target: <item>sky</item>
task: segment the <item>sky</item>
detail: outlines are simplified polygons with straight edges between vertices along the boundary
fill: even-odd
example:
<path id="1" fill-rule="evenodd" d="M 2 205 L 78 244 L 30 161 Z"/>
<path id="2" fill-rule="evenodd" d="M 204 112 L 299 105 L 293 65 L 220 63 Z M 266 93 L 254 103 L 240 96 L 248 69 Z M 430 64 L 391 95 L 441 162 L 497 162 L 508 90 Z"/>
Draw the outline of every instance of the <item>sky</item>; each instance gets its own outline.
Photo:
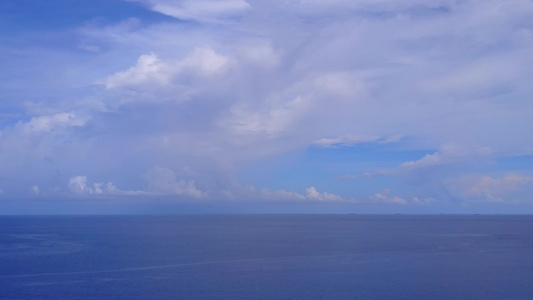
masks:
<path id="1" fill-rule="evenodd" d="M 0 214 L 172 213 L 533 213 L 533 2 L 529 0 L 327 0 L 1 0 L 0 9 Z"/>

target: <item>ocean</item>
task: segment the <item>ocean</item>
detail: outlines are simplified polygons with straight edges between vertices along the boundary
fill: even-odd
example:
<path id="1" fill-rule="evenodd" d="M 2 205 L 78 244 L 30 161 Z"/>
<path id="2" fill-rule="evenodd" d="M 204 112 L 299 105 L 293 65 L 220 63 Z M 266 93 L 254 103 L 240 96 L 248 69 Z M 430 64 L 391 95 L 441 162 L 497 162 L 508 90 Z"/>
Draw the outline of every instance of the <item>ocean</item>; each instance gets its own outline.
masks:
<path id="1" fill-rule="evenodd" d="M 0 216 L 0 300 L 27 299 L 102 299 L 307 299 L 454 299 L 533 299 L 533 216 L 481 215 L 183 215 L 171 216 Z"/>

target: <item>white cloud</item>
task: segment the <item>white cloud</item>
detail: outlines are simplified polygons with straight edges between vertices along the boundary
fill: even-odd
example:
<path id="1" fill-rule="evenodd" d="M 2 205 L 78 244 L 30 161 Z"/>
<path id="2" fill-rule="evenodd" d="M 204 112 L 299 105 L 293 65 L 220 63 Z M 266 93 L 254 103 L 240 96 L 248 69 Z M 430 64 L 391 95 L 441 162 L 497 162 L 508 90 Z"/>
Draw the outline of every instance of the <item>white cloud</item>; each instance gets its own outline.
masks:
<path id="1" fill-rule="evenodd" d="M 179 69 L 191 69 L 203 75 L 214 75 L 222 73 L 229 63 L 229 58 L 217 53 L 212 49 L 208 47 L 202 48 L 197 48 L 188 56 L 182 61 L 178 63 Z"/>
<path id="2" fill-rule="evenodd" d="M 351 100 L 364 94 L 367 88 L 360 75 L 355 72 L 329 72 L 317 76 L 314 80 L 314 85 L 317 89 L 322 91 L 327 94 L 338 97 Z"/>
<path id="3" fill-rule="evenodd" d="M 338 195 L 330 193 L 317 191 L 315 187 L 309 187 L 305 189 L 305 194 L 301 194 L 296 192 L 284 190 L 271 190 L 266 188 L 258 189 L 251 185 L 245 186 L 233 185 L 221 190 L 220 193 L 224 198 L 239 200 L 251 200 L 255 199 L 278 202 L 283 201 L 310 202 L 314 202 L 318 201 L 323 202 L 350 202 L 355 203 L 355 199 L 345 199 Z"/>
<path id="4" fill-rule="evenodd" d="M 313 142 L 314 145 L 327 148 L 331 147 L 344 146 L 352 146 L 357 144 L 374 142 L 379 140 L 380 136 L 341 136 L 343 137 L 331 138 L 322 138 Z"/>
<path id="5" fill-rule="evenodd" d="M 469 160 L 473 160 L 481 156 L 489 156 L 493 151 L 487 147 L 477 147 L 475 148 L 459 146 L 454 144 L 449 144 L 441 147 L 439 151 L 432 154 L 428 154 L 418 160 L 406 162 L 400 165 L 399 170 L 408 171 L 416 170 L 416 169 L 439 165 L 462 162 Z"/>
<path id="6" fill-rule="evenodd" d="M 116 88 L 122 86 L 136 86 L 144 84 L 148 84 L 167 85 L 175 77 L 185 73 L 197 74 L 205 76 L 209 76 L 216 75 L 222 72 L 229 62 L 228 58 L 218 54 L 212 48 L 197 48 L 186 57 L 178 61 L 163 61 L 154 54 L 145 54 L 140 56 L 136 65 L 125 71 L 118 72 L 108 78 L 105 82 L 105 86 L 109 89 Z"/>
<path id="7" fill-rule="evenodd" d="M 96 182 L 91 185 L 88 181 L 87 177 L 80 175 L 71 177 L 68 184 L 70 191 L 76 194 L 95 195 L 114 195 L 137 196 L 182 196 L 194 198 L 206 198 L 208 193 L 197 188 L 193 180 L 177 180 L 175 173 L 168 168 L 156 167 L 149 170 L 144 176 L 147 186 L 147 190 L 122 190 L 118 188 L 111 182 L 106 183 L 102 182 Z"/>
<path id="8" fill-rule="evenodd" d="M 77 193 L 82 194 L 87 193 L 92 194 L 92 190 L 91 188 L 87 186 L 87 177 L 85 176 L 74 176 L 70 178 L 68 185 L 71 191 Z"/>
<path id="9" fill-rule="evenodd" d="M 279 66 L 280 61 L 281 57 L 280 57 L 279 53 L 277 53 L 268 40 L 262 40 L 258 41 L 251 41 L 243 44 L 236 48 L 239 60 L 244 63 L 248 63 L 254 66 L 258 66 L 266 68 L 273 68 Z"/>
<path id="10" fill-rule="evenodd" d="M 369 197 L 369 202 L 372 203 L 393 204 L 396 205 L 420 205 L 422 206 L 427 205 L 431 205 L 436 203 L 436 199 L 431 197 L 406 197 L 396 196 L 390 195 L 390 189 L 387 188 L 380 192 L 373 195 Z"/>
<path id="11" fill-rule="evenodd" d="M 148 171 L 144 176 L 147 183 L 149 192 L 156 194 L 167 195 L 176 195 L 197 198 L 204 198 L 208 196 L 208 193 L 197 188 L 193 180 L 178 180 L 175 173 L 170 169 L 162 167 L 155 167 Z"/>
<path id="12" fill-rule="evenodd" d="M 168 82 L 170 73 L 169 67 L 163 63 L 161 61 L 155 54 L 147 54 L 140 56 L 137 62 L 137 65 L 125 71 L 117 73 L 107 79 L 105 84 L 107 88 L 113 88 L 124 85 L 135 85 L 147 82 L 151 82 L 161 84 L 165 84 Z"/>
<path id="13" fill-rule="evenodd" d="M 397 196 L 389 196 L 390 192 L 390 189 L 385 189 L 385 190 L 370 197 L 371 202 L 382 203 L 395 204 L 399 204 L 403 205 L 408 203 L 407 200 L 401 197 Z"/>
<path id="14" fill-rule="evenodd" d="M 411 203 L 417 205 L 431 205 L 437 202 L 437 200 L 436 199 L 431 197 L 426 198 L 422 198 L 414 197 L 411 199 Z"/>
<path id="15" fill-rule="evenodd" d="M 407 170 L 411 170 L 430 166 L 437 165 L 444 163 L 444 159 L 445 155 L 444 155 L 440 152 L 434 152 L 436 153 L 426 155 L 422 158 L 418 160 L 414 161 L 409 161 L 404 163 L 399 167 L 402 169 Z"/>
<path id="16" fill-rule="evenodd" d="M 33 185 L 30 189 L 31 190 L 33 194 L 38 195 L 40 194 L 40 191 L 38 186 L 37 185 Z"/>
<path id="17" fill-rule="evenodd" d="M 473 165 L 481 161 L 487 163 L 487 161 L 493 158 L 494 154 L 492 150 L 487 147 L 470 146 L 459 145 L 451 143 L 441 146 L 439 150 L 431 154 L 427 154 L 418 160 L 409 161 L 405 162 L 394 168 L 388 168 L 369 171 L 359 174 L 345 174 L 338 177 L 340 179 L 356 180 L 363 178 L 370 179 L 379 176 L 401 176 L 410 175 L 417 172 L 437 167 L 443 167 L 451 165 L 462 165 L 463 167 L 467 165 Z M 339 138 L 337 139 L 331 139 L 319 140 L 318 145 L 325 147 L 331 147 L 351 145 L 356 143 L 349 143 L 349 139 L 344 140 Z M 374 141 L 383 144 L 399 140 L 400 136 L 391 136 L 393 137 L 383 138 L 375 137 Z M 433 175 L 427 178 L 428 174 L 424 173 L 424 179 L 432 179 Z M 369 142 L 372 139 L 368 138 Z M 438 173 L 437 175 L 433 177 L 438 177 Z"/>
<path id="18" fill-rule="evenodd" d="M 322 138 L 315 141 L 312 143 L 317 146 L 329 148 L 343 146 L 341 147 L 353 146 L 358 144 L 367 143 L 377 143 L 384 144 L 396 142 L 400 140 L 402 136 L 396 135 L 386 137 L 367 135 L 358 136 L 356 135 L 349 135 L 347 136 L 342 136 L 334 138 Z"/>
<path id="19" fill-rule="evenodd" d="M 325 192 L 321 193 L 316 190 L 316 188 L 311 186 L 311 187 L 305 189 L 306 194 L 305 195 L 307 199 L 310 199 L 322 201 L 340 201 L 344 200 L 340 196 L 333 194 Z"/>
<path id="20" fill-rule="evenodd" d="M 533 187 L 533 176 L 526 176 L 511 173 L 500 177 L 493 177 L 485 175 L 470 175 L 452 179 L 449 180 L 449 188 L 454 192 L 465 198 L 480 197 L 492 201 L 500 201 L 517 202 L 522 201 L 522 197 L 518 198 L 512 194 L 514 192 L 520 192 L 520 189 L 527 186 Z M 511 199 L 507 196 L 512 195 Z M 526 198 L 530 198 L 528 194 Z"/>
<path id="21" fill-rule="evenodd" d="M 305 200 L 305 196 L 297 193 L 285 190 L 277 190 L 273 191 L 267 188 L 257 189 L 251 185 L 241 186 L 243 185 L 231 185 L 219 191 L 220 195 L 227 199 L 234 200 L 253 200 L 282 201 L 296 201 Z"/>
<path id="22" fill-rule="evenodd" d="M 251 7 L 245 0 L 184 0 L 180 1 L 166 0 L 136 0 L 134 1 L 144 2 L 150 5 L 151 9 L 160 13 L 180 19 L 189 20 L 194 20 L 208 22 L 219 22 L 228 18 L 241 15 Z"/>
<path id="23" fill-rule="evenodd" d="M 454 70 L 442 77 L 429 80 L 423 83 L 423 88 L 425 88 L 439 92 L 459 91 L 470 92 L 474 90 L 485 90 L 491 87 L 509 83 L 520 68 L 514 64 L 520 63 L 516 61 L 509 61 L 508 57 L 499 56 L 487 58 L 481 61 L 475 61 L 463 66 L 458 70 Z"/>
<path id="24" fill-rule="evenodd" d="M 19 126 L 21 126 L 23 131 L 27 133 L 35 133 L 50 132 L 56 129 L 59 129 L 71 127 L 79 127 L 83 126 L 87 121 L 81 118 L 72 112 L 64 112 L 50 115 L 46 115 L 34 117 L 29 121 L 25 123 L 19 123 Z"/>
<path id="25" fill-rule="evenodd" d="M 112 177 L 118 182 L 143 189 L 141 178 L 144 171 L 154 165 L 169 166 L 146 178 L 150 193 L 204 197 L 207 190 L 220 190 L 249 162 L 290 153 L 301 153 L 310 145 L 332 147 L 372 143 L 371 148 L 402 139 L 391 151 L 416 151 L 438 149 L 433 153 L 404 163 L 395 168 L 375 172 L 382 164 L 371 166 L 364 176 L 370 186 L 379 185 L 374 175 L 406 176 L 417 173 L 432 183 L 434 191 L 444 184 L 441 170 L 453 164 L 455 175 L 466 174 L 473 160 L 488 162 L 517 154 L 531 154 L 533 147 L 531 135 L 532 87 L 532 30 L 533 4 L 527 0 L 496 1 L 392 0 L 273 1 L 255 0 L 201 1 L 142 0 L 151 9 L 176 18 L 145 19 L 143 14 L 112 24 L 96 20 L 75 29 L 63 30 L 84 52 L 53 46 L 37 33 L 25 46 L 6 43 L 0 50 L 3 57 L 12 57 L 17 61 L 2 65 L 4 76 L 0 82 L 2 108 L 9 114 L 0 120 L 0 168 L 5 187 L 21 181 L 19 190 L 24 194 L 35 181 L 44 192 L 69 182 L 69 176 L 83 170 L 95 178 Z M 112 183 L 90 182 L 83 176 L 73 176 L 69 185 L 73 192 L 91 194 L 126 194 Z M 336 198 L 310 188 L 300 194 L 286 189 L 249 192 L 259 198 L 299 199 L 305 201 Z M 491 177 L 469 183 L 477 188 L 463 188 L 463 195 L 503 197 L 497 188 L 514 181 Z M 194 177 L 173 173 L 182 165 L 190 165 L 199 172 Z M 352 162 L 334 168 L 341 174 L 353 171 L 352 167 L 360 162 L 355 154 Z M 375 195 L 376 200 L 396 201 L 384 192 Z M 500 175 L 505 166 L 483 164 Z M 368 186 L 359 191 L 353 187 L 354 198 L 368 193 Z M 528 184 L 515 182 L 519 188 Z M 228 187 L 228 193 L 239 194 Z"/>
<path id="26" fill-rule="evenodd" d="M 68 186 L 71 192 L 77 194 L 103 195 L 148 195 L 148 193 L 143 191 L 137 191 L 121 190 L 117 188 L 114 184 L 110 182 L 106 183 L 101 182 L 93 183 L 92 187 L 88 184 L 88 180 L 86 176 L 78 175 L 70 177 L 69 181 Z"/>
<path id="27" fill-rule="evenodd" d="M 232 110 L 232 114 L 230 118 L 222 122 L 222 126 L 228 128 L 231 133 L 239 135 L 260 135 L 268 137 L 274 137 L 291 128 L 292 125 L 300 120 L 313 105 L 311 100 L 301 96 L 297 97 L 281 106 L 277 106 L 261 111 L 251 111 L 247 109 L 237 107 Z"/>

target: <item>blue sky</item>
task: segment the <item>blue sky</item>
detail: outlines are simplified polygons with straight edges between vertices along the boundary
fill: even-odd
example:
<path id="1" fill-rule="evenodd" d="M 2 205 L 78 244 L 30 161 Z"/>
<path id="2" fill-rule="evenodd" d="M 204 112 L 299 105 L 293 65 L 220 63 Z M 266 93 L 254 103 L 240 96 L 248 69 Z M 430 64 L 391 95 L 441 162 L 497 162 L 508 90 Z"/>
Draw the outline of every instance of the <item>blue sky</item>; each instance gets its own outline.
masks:
<path id="1" fill-rule="evenodd" d="M 526 0 L 497 1 L 391 0 L 270 1 L 256 0 L 49 0 L 4 0 L 0 5 L 0 169 L 0 208 L 2 213 L 131 213 L 230 212 L 441 213 L 533 213 L 533 84 L 533 2 Z"/>

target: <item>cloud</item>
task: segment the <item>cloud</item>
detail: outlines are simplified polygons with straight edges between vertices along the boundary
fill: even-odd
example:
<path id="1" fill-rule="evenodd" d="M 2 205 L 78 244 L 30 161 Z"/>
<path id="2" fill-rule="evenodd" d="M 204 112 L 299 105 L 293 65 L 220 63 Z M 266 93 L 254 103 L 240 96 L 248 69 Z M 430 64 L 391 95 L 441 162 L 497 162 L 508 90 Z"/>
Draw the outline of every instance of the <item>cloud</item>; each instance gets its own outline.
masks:
<path id="1" fill-rule="evenodd" d="M 242 0 L 185 0 L 181 1 L 163 0 L 136 0 L 134 1 L 144 2 L 148 4 L 152 10 L 176 18 L 186 20 L 194 20 L 206 22 L 219 22 L 229 18 L 242 15 L 242 14 L 251 7 L 246 1 Z"/>
<path id="2" fill-rule="evenodd" d="M 239 200 L 251 200 L 256 199 L 277 202 L 284 201 L 307 202 L 347 202 L 356 203 L 355 199 L 345 199 L 338 195 L 325 192 L 318 192 L 315 187 L 309 187 L 305 189 L 305 194 L 302 194 L 291 191 L 283 190 L 271 190 L 267 188 L 257 189 L 253 186 L 249 185 L 247 186 L 233 185 L 233 186 L 223 189 L 219 192 L 222 196 L 228 199 Z"/>
<path id="3" fill-rule="evenodd" d="M 87 177 L 85 176 L 74 176 L 70 178 L 68 185 L 71 191 L 81 194 L 86 193 L 93 193 L 93 190 L 89 187 L 87 185 Z"/>
<path id="4" fill-rule="evenodd" d="M 265 69 L 273 69 L 276 67 L 278 67 L 281 59 L 280 54 L 276 52 L 271 43 L 267 40 L 253 40 L 245 42 L 236 49 L 236 55 L 241 63 L 248 64 L 261 68 Z"/>
<path id="5" fill-rule="evenodd" d="M 395 196 L 389 196 L 390 192 L 390 189 L 385 189 L 385 190 L 370 197 L 371 202 L 382 203 L 395 204 L 399 204 L 404 205 L 408 203 L 407 200 L 401 197 Z"/>
<path id="6" fill-rule="evenodd" d="M 150 82 L 164 84 L 168 82 L 169 78 L 169 70 L 165 70 L 166 67 L 155 54 L 149 54 L 147 55 L 141 55 L 137 61 L 137 65 L 125 71 L 117 73 L 107 79 L 105 84 L 107 88 L 112 88 L 124 85 L 136 85 L 141 83 Z"/>
<path id="7" fill-rule="evenodd" d="M 37 185 L 33 185 L 30 189 L 33 194 L 38 195 L 40 194 L 40 191 L 38 186 Z"/>
<path id="8" fill-rule="evenodd" d="M 346 201 L 375 193 L 374 201 L 400 202 L 400 198 L 410 203 L 430 198 L 446 201 L 443 190 L 452 189 L 450 178 L 465 178 L 473 174 L 503 174 L 516 172 L 510 164 L 498 163 L 508 158 L 532 154 L 531 115 L 533 29 L 530 23 L 533 13 L 533 4 L 528 0 L 499 1 L 389 0 L 277 1 L 253 0 L 201 1 L 141 0 L 152 13 L 139 9 L 117 14 L 111 19 L 74 16 L 73 20 L 84 20 L 72 28 L 57 30 L 44 21 L 42 30 L 29 32 L 25 24 L 18 24 L 0 49 L 1 56 L 14 58 L 1 62 L 0 94 L 2 115 L 0 126 L 0 175 L 2 186 L 26 196 L 32 184 L 47 194 L 68 183 L 70 193 L 83 195 L 134 195 L 138 190 L 148 196 L 169 195 L 215 200 L 214 191 L 225 191 L 228 197 L 298 201 L 334 201 L 339 193 Z M 530 183 L 490 176 L 455 184 L 455 196 L 502 198 L 528 187 Z M 256 166 L 268 165 L 272 173 L 294 170 L 293 178 L 281 176 L 255 176 L 257 182 L 246 182 L 267 189 L 243 188 L 242 173 L 262 174 L 264 168 Z M 391 153 L 370 162 L 359 150 Z M 341 162 L 328 160 L 326 156 L 341 150 L 351 153 Z M 392 196 L 385 190 L 393 183 L 392 190 L 415 190 L 409 196 Z M 332 182 L 328 179 L 345 175 L 365 182 Z M 178 172 L 185 165 L 190 167 L 194 175 Z M 314 177 L 328 193 L 316 191 Z M 100 182 L 98 178 L 112 178 L 121 189 L 111 182 Z M 324 147 L 310 155 L 309 147 Z M 299 192 L 294 187 L 310 187 Z M 336 150 L 362 144 L 366 146 Z"/>
<path id="9" fill-rule="evenodd" d="M 313 84 L 316 91 L 342 99 L 345 99 L 349 100 L 365 94 L 367 87 L 363 81 L 364 75 L 354 72 L 326 72 L 316 76 L 313 80 Z"/>
<path id="10" fill-rule="evenodd" d="M 121 190 L 117 188 L 114 184 L 110 182 L 106 183 L 101 182 L 95 183 L 94 182 L 92 186 L 88 185 L 88 180 L 86 176 L 80 175 L 70 177 L 68 184 L 69 190 L 73 193 L 83 195 L 83 194 L 88 195 L 131 195 L 129 196 L 147 195 L 148 193 L 141 191 L 133 191 Z"/>
<path id="11" fill-rule="evenodd" d="M 300 120 L 311 107 L 313 105 L 311 100 L 301 96 L 300 95 L 283 105 L 268 109 L 264 111 L 256 112 L 237 107 L 232 110 L 232 114 L 230 118 L 221 123 L 222 126 L 228 128 L 230 132 L 240 136 L 245 135 L 257 135 L 276 136 L 282 133 Z"/>
<path id="12" fill-rule="evenodd" d="M 439 176 L 437 171 L 437 175 L 428 175 L 427 171 L 438 169 L 441 173 L 445 167 L 462 165 L 464 169 L 468 166 L 479 164 L 480 161 L 486 163 L 495 156 L 493 152 L 490 148 L 470 145 L 451 144 L 442 145 L 438 151 L 425 155 L 420 159 L 404 162 L 395 167 L 368 171 L 358 174 L 345 174 L 336 178 L 340 179 L 355 180 L 364 178 L 369 179 L 381 176 L 398 176 L 402 177 L 419 174 L 424 174 L 422 180 L 428 180 Z M 344 140 L 340 139 L 332 139 L 320 140 L 322 146 L 335 147 L 346 144 L 350 145 L 355 143 L 348 139 Z M 398 141 L 399 137 L 394 136 L 389 138 L 384 138 L 376 137 L 367 139 L 370 141 L 377 141 L 381 144 Z"/>
<path id="13" fill-rule="evenodd" d="M 116 88 L 122 86 L 137 86 L 143 84 L 167 85 L 175 77 L 185 73 L 197 74 L 206 76 L 215 75 L 221 73 L 228 63 L 229 59 L 216 53 L 210 48 L 196 48 L 190 55 L 179 61 L 161 61 L 154 53 L 141 55 L 137 61 L 137 64 L 125 71 L 118 72 L 108 78 L 105 82 L 105 86 L 109 89 Z"/>
<path id="14" fill-rule="evenodd" d="M 431 197 L 406 197 L 394 196 L 390 195 L 390 189 L 387 188 L 380 192 L 373 195 L 369 197 L 368 201 L 371 203 L 392 204 L 395 205 L 421 205 L 423 206 L 432 205 L 438 202 L 436 199 Z"/>
<path id="15" fill-rule="evenodd" d="M 178 180 L 175 173 L 170 169 L 162 167 L 155 167 L 148 171 L 144 176 L 148 186 L 148 191 L 151 193 L 161 195 L 174 195 L 185 196 L 195 198 L 204 198 L 208 196 L 208 191 L 203 191 L 196 187 L 195 182 L 191 180 L 186 181 L 184 180 Z"/>
<path id="16" fill-rule="evenodd" d="M 278 201 L 298 201 L 305 200 L 305 196 L 301 194 L 295 192 L 284 190 L 277 190 L 273 191 L 267 188 L 257 189 L 251 185 L 232 185 L 227 187 L 226 187 L 219 191 L 219 194 L 223 197 L 230 200 L 244 200 L 251 201 L 255 200 Z"/>
<path id="17" fill-rule="evenodd" d="M 517 196 L 516 192 L 520 193 L 522 188 L 527 187 L 533 187 L 533 176 L 525 176 L 523 175 L 511 173 L 500 177 L 494 177 L 486 175 L 469 175 L 456 178 L 450 179 L 448 185 L 451 190 L 466 199 L 479 198 L 485 199 L 489 201 L 504 202 L 519 202 L 524 200 L 528 201 L 529 194 Z"/>
<path id="18" fill-rule="evenodd" d="M 321 201 L 340 201 L 344 200 L 340 196 L 333 194 L 325 192 L 321 193 L 317 191 L 314 187 L 310 187 L 305 189 L 306 194 L 306 198 Z"/>
<path id="19" fill-rule="evenodd" d="M 322 138 L 313 142 L 314 145 L 321 147 L 331 148 L 332 147 L 348 147 L 364 143 L 376 143 L 385 144 L 399 141 L 401 138 L 401 136 L 395 135 L 387 137 L 373 136 L 356 136 L 350 135 L 352 136 L 343 136 L 335 138 Z"/>
<path id="20" fill-rule="evenodd" d="M 60 129 L 70 127 L 80 127 L 84 125 L 87 121 L 78 116 L 73 112 L 63 112 L 50 115 L 39 116 L 31 118 L 28 122 L 24 123 L 20 123 L 17 125 L 21 126 L 23 131 L 27 133 L 43 133 L 50 132 L 56 129 Z"/>
<path id="21" fill-rule="evenodd" d="M 439 151 L 432 154 L 428 154 L 418 160 L 402 163 L 399 168 L 400 170 L 411 171 L 418 169 L 439 165 L 449 164 L 463 162 L 467 160 L 473 160 L 481 156 L 489 156 L 493 151 L 487 147 L 480 147 L 472 148 L 460 146 L 452 144 L 448 144 L 441 147 Z"/>
<path id="22" fill-rule="evenodd" d="M 86 176 L 80 175 L 70 177 L 68 185 L 69 189 L 72 193 L 82 195 L 111 195 L 134 196 L 181 196 L 193 198 L 206 198 L 209 192 L 198 189 L 195 185 L 194 181 L 177 180 L 176 175 L 173 171 L 167 168 L 156 167 L 151 169 L 143 176 L 147 186 L 147 190 L 123 190 L 118 188 L 111 182 L 106 183 L 102 182 L 97 182 L 90 185 Z"/>

